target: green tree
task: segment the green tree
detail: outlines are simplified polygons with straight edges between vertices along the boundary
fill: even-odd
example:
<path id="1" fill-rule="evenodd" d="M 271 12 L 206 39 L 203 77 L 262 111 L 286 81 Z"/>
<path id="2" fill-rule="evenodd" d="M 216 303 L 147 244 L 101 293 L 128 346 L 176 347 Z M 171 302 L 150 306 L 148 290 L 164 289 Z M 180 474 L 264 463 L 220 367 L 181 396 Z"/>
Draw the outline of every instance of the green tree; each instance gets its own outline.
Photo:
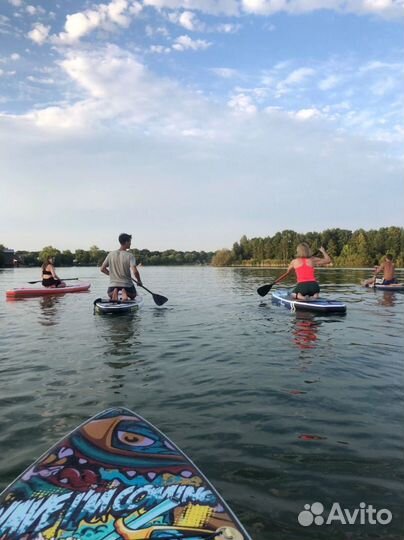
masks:
<path id="1" fill-rule="evenodd" d="M 231 266 L 234 260 L 232 251 L 231 251 L 227 249 L 221 249 L 216 252 L 212 259 L 211 265 L 216 266 L 222 267 L 225 266 Z"/>
<path id="2" fill-rule="evenodd" d="M 5 261 L 4 251 L 5 249 L 4 245 L 0 244 L 0 267 L 4 267 Z"/>
<path id="3" fill-rule="evenodd" d="M 57 249 L 51 246 L 46 246 L 41 250 L 39 254 L 39 258 L 41 263 L 45 262 L 48 258 L 53 257 L 55 258 L 55 264 L 60 264 L 60 251 Z"/>

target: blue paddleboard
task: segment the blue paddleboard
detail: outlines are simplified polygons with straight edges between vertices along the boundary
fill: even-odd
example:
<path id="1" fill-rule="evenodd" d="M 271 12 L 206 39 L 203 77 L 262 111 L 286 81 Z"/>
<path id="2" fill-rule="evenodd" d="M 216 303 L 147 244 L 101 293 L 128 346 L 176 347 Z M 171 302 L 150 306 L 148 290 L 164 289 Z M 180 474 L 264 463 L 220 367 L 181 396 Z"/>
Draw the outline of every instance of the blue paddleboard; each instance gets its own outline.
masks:
<path id="1" fill-rule="evenodd" d="M 272 299 L 272 303 L 286 307 L 292 311 L 301 310 L 322 313 L 345 313 L 347 308 L 343 302 L 320 298 L 316 300 L 297 300 L 292 297 L 290 289 L 279 289 L 271 293 Z"/>

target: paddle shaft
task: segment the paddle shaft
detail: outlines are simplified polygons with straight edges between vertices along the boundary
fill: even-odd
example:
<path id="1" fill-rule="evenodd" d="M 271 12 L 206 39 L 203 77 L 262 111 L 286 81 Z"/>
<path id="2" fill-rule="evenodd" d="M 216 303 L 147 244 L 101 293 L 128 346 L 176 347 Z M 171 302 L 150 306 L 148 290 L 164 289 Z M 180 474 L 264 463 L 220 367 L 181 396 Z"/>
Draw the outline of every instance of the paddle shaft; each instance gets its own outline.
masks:
<path id="1" fill-rule="evenodd" d="M 37 280 L 36 281 L 32 281 L 26 282 L 30 284 L 42 283 L 43 280 Z M 65 278 L 61 279 L 61 281 L 76 280 L 80 279 L 76 277 L 77 278 Z"/>
<path id="2" fill-rule="evenodd" d="M 160 306 L 169 300 L 167 298 L 161 295 L 154 293 L 147 288 L 142 284 L 141 284 L 136 280 L 133 277 L 132 280 L 137 285 L 140 287 L 141 287 L 151 294 L 155 303 Z"/>

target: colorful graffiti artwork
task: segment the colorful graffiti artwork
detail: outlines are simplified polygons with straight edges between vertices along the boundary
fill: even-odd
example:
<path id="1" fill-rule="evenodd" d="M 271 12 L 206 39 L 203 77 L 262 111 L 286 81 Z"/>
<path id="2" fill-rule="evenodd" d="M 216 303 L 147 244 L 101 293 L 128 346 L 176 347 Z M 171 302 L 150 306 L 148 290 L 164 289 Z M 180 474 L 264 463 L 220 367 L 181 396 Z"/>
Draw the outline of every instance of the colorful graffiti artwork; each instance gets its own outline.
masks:
<path id="1" fill-rule="evenodd" d="M 0 540 L 51 540 L 55 539 L 74 540 L 179 540 L 185 538 L 195 540 L 249 540 L 248 535 L 232 512 L 200 471 L 177 447 L 152 425 L 129 410 L 120 408 L 106 410 L 84 423 L 38 460 L 0 495 Z"/>

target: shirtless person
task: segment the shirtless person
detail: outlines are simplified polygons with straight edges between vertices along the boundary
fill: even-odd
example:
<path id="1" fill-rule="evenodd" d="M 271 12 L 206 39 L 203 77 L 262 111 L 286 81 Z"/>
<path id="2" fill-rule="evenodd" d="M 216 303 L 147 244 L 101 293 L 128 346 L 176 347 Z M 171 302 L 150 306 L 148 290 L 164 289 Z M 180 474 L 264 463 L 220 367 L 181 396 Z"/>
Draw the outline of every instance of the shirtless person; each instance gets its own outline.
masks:
<path id="1" fill-rule="evenodd" d="M 134 255 L 128 251 L 130 249 L 132 236 L 123 232 L 119 237 L 120 248 L 109 253 L 101 266 L 100 270 L 110 278 L 110 285 L 107 292 L 112 301 L 117 301 L 119 291 L 121 291 L 123 301 L 136 298 L 136 290 L 132 281 L 131 270 L 139 285 L 143 284 L 136 266 L 136 261 Z"/>
<path id="2" fill-rule="evenodd" d="M 376 278 L 377 274 L 383 272 L 383 282 L 378 284 L 385 285 L 392 285 L 397 283 L 395 276 L 395 267 L 393 261 L 393 257 L 391 254 L 387 254 L 384 261 L 375 269 L 374 273 L 374 277 L 371 278 L 365 281 L 364 284 L 366 287 L 373 287 L 376 283 Z"/>

